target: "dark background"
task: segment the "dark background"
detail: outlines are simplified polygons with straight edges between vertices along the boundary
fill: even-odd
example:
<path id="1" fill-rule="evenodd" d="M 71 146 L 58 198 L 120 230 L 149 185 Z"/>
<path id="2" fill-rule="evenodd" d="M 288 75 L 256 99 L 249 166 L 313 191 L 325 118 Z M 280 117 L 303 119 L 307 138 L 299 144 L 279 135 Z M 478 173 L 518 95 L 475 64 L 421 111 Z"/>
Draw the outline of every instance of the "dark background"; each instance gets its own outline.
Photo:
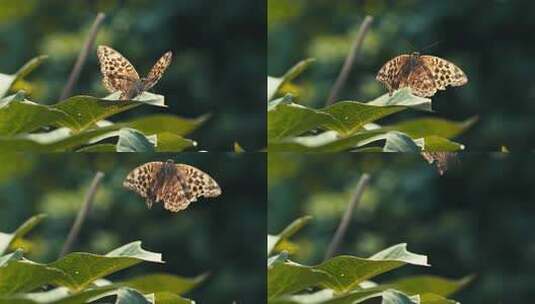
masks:
<path id="1" fill-rule="evenodd" d="M 29 77 L 32 87 L 27 87 L 33 101 L 48 104 L 57 102 L 81 47 L 97 12 L 102 11 L 108 15 L 97 37 L 96 44 L 106 44 L 116 49 L 132 62 L 141 76 L 145 75 L 158 58 L 169 49 L 174 53 L 173 62 L 161 80 L 151 91 L 165 95 L 169 109 L 142 107 L 119 116 L 118 118 L 137 117 L 143 114 L 159 112 L 172 113 L 191 118 L 210 113 L 211 117 L 203 127 L 190 136 L 199 143 L 199 149 L 230 151 L 234 142 L 238 142 L 247 150 L 256 150 L 265 147 L 265 108 L 261 102 L 265 100 L 266 32 L 266 7 L 263 1 L 236 0 L 222 2 L 206 0 L 163 0 L 153 1 L 143 0 L 131 1 L 109 0 L 66 1 L 52 0 L 26 0 L 21 1 L 0 1 L 0 72 L 9 74 L 14 72 L 28 60 L 40 54 L 49 54 L 49 59 Z M 102 85 L 95 51 L 91 53 L 73 94 L 87 94 L 95 96 L 104 96 L 108 94 Z"/>
<path id="2" fill-rule="evenodd" d="M 460 160 L 442 177 L 417 154 L 311 154 L 304 156 L 296 154 L 270 154 L 268 162 L 268 233 L 276 234 L 296 218 L 307 214 L 315 217 L 294 239 L 300 247 L 299 254 L 292 259 L 312 265 L 320 262 L 360 177 L 365 171 L 371 175 L 371 181 L 358 208 L 354 212 L 350 226 L 338 253 L 366 257 L 395 244 L 406 242 L 410 251 L 428 255 L 431 268 L 408 266 L 380 278 L 379 281 L 412 273 L 441 275 L 451 278 L 459 278 L 472 274 L 477 275 L 473 283 L 453 298 L 464 303 L 529 303 L 534 296 L 535 248 L 535 196 L 534 179 L 535 155 L 526 153 L 494 154 L 465 153 L 460 156 Z"/>
<path id="3" fill-rule="evenodd" d="M 533 149 L 535 102 L 535 79 L 532 75 L 535 68 L 535 44 L 532 38 L 535 24 L 532 12 L 535 8 L 534 1 L 470 0 L 459 1 L 393 0 L 341 0 L 337 1 L 305 0 L 268 0 L 268 75 L 279 76 L 298 61 L 310 57 L 318 59 L 296 82 L 301 85 L 299 102 L 315 107 L 323 106 L 358 29 L 365 16 L 371 14 L 375 19 L 363 45 L 361 55 L 340 95 L 338 100 L 368 101 L 384 93 L 385 89 L 375 79 L 376 73 L 386 61 L 398 55 L 416 51 L 441 57 L 453 62 L 465 71 L 469 79 L 467 86 L 443 90 L 433 97 L 433 107 L 438 117 L 456 120 L 462 120 L 475 116 L 479 117 L 478 123 L 458 140 L 467 146 L 467 151 L 498 151 L 501 146 L 507 146 L 510 150 L 523 151 Z M 419 116 L 414 112 L 395 117 Z"/>
<path id="4" fill-rule="evenodd" d="M 38 213 L 45 213 L 49 216 L 28 237 L 35 242 L 27 257 L 38 262 L 50 262 L 56 259 L 95 173 L 100 169 L 106 175 L 97 194 L 93 209 L 84 225 L 73 250 L 103 254 L 132 241 L 141 240 L 145 249 L 161 253 L 165 264 L 143 263 L 114 275 L 111 279 L 122 279 L 151 272 L 164 272 L 191 277 L 210 272 L 208 279 L 192 292 L 186 295 L 200 303 L 265 303 L 266 173 L 266 155 L 261 153 L 232 154 L 228 153 L 182 153 L 178 155 L 158 154 L 66 154 L 0 155 L 0 185 L 0 232 L 12 232 L 28 218 Z M 160 203 L 148 210 L 143 199 L 122 187 L 123 180 L 130 170 L 148 161 L 163 160 L 174 159 L 176 163 L 186 163 L 197 167 L 211 175 L 220 185 L 223 192 L 221 196 L 211 199 L 202 198 L 183 211 L 175 214 L 166 211 Z"/>

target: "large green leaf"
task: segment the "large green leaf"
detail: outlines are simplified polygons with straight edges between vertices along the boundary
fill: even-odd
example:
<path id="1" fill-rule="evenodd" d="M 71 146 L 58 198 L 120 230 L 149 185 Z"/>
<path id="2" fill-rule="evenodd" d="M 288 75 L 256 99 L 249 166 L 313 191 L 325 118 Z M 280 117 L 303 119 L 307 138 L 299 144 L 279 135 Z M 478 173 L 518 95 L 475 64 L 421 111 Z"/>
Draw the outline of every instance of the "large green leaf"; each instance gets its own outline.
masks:
<path id="1" fill-rule="evenodd" d="M 129 280 L 116 283 L 118 284 L 130 287 L 140 291 L 146 294 L 151 293 L 168 292 L 180 295 L 189 291 L 197 286 L 206 279 L 207 275 L 201 275 L 194 278 L 189 278 L 163 273 L 157 273 L 155 274 L 143 275 Z"/>
<path id="2" fill-rule="evenodd" d="M 381 102 L 362 103 L 353 101 L 343 101 L 322 109 L 317 110 L 293 103 L 285 102 L 281 102 L 271 106 L 268 111 L 268 140 L 272 142 L 280 141 L 290 137 L 298 136 L 310 131 L 320 129 L 333 130 L 340 134 L 340 137 L 347 137 L 361 131 L 366 124 L 377 121 L 377 120 L 401 111 L 412 108 L 420 110 L 430 106 L 431 100 L 411 95 L 410 89 L 403 89 L 390 96 L 387 94 L 377 100 L 384 100 Z"/>
<path id="3" fill-rule="evenodd" d="M 147 92 L 144 92 L 134 100 L 124 101 L 126 100 L 116 100 L 117 97 L 115 93 L 107 97 L 102 99 L 90 96 L 73 96 L 52 106 L 52 108 L 60 110 L 68 115 L 68 118 L 57 121 L 55 125 L 61 127 L 66 127 L 76 132 L 79 132 L 93 126 L 98 122 L 116 114 L 120 113 L 141 105 L 149 105 L 162 107 L 166 107 L 163 96 Z"/>
<path id="4" fill-rule="evenodd" d="M 72 150 L 82 146 L 94 139 L 99 138 L 108 133 L 117 131 L 122 126 L 118 125 L 112 125 L 112 126 L 89 130 L 75 134 L 70 134 L 69 130 L 65 128 L 61 128 L 50 132 L 31 134 L 23 136 L 11 137 L 0 137 L 0 153 L 9 152 L 63 152 Z"/>
<path id="5" fill-rule="evenodd" d="M 0 297 L 0 304 L 76 304 L 85 303 L 89 300 L 107 294 L 118 288 L 116 286 L 110 285 L 109 286 L 95 287 L 88 288 L 80 292 L 72 293 L 68 288 L 62 287 L 55 288 L 44 292 L 37 292 L 22 294 L 18 294 L 6 297 Z"/>
<path id="6" fill-rule="evenodd" d="M 136 129 L 146 134 L 167 133 L 171 133 L 180 136 L 184 136 L 192 132 L 202 125 L 211 116 L 205 115 L 193 119 L 189 119 L 167 114 L 158 114 L 140 118 L 127 122 L 126 121 L 126 126 Z"/>
<path id="7" fill-rule="evenodd" d="M 414 138 L 420 138 L 428 136 L 437 136 L 447 138 L 453 138 L 464 132 L 474 124 L 477 120 L 477 118 L 471 118 L 461 122 L 456 122 L 439 118 L 419 118 L 402 122 L 389 126 L 383 127 L 383 129 L 390 130 L 394 130 L 405 133 Z"/>
<path id="8" fill-rule="evenodd" d="M 120 288 L 116 293 L 117 296 L 115 304 L 152 304 L 152 302 L 148 300 L 145 296 L 138 291 L 128 288 Z"/>
<path id="9" fill-rule="evenodd" d="M 0 74 L 0 98 L 4 97 L 9 91 L 13 85 L 19 80 L 24 78 L 41 64 L 48 56 L 39 56 L 34 58 L 29 61 L 14 74 L 9 75 L 7 74 Z"/>
<path id="10" fill-rule="evenodd" d="M 60 110 L 48 106 L 42 105 L 26 100 L 23 93 L 19 92 L 18 94 L 6 97 L 0 101 L 0 136 L 7 135 L 9 136 L 27 132 L 31 132 L 43 127 L 50 126 L 58 121 L 68 119 L 67 114 Z"/>
<path id="11" fill-rule="evenodd" d="M 159 293 L 155 293 L 155 297 L 156 301 L 154 301 L 158 304 L 195 304 L 195 301 L 193 301 L 189 299 L 187 299 L 175 294 L 167 292 L 157 292 Z"/>
<path id="12" fill-rule="evenodd" d="M 339 256 L 332 258 L 317 266 L 305 266 L 289 261 L 285 263 L 278 263 L 268 270 L 268 295 L 270 298 L 279 296 L 285 294 L 290 294 L 310 287 L 321 286 L 333 289 L 338 292 L 347 292 L 358 286 L 362 282 L 378 275 L 392 270 L 408 264 L 423 266 L 428 266 L 426 256 L 411 253 L 406 250 L 406 244 L 400 244 L 386 249 L 367 259 L 350 256 Z"/>
<path id="13" fill-rule="evenodd" d="M 411 137 L 403 133 L 395 131 L 391 131 L 386 134 L 385 139 L 386 141 L 382 151 L 387 152 L 394 152 L 417 153 L 421 151 L 421 150 Z"/>
<path id="14" fill-rule="evenodd" d="M 413 109 L 431 111 L 431 101 L 432 100 L 412 95 L 410 89 L 403 89 L 395 92 L 392 96 L 386 94 L 368 103 L 364 103 L 353 101 L 341 101 L 320 110 L 322 111 L 331 114 L 337 123 L 327 125 L 328 129 L 334 130 L 345 136 L 350 135 L 362 129 L 364 125 L 401 111 L 408 109 Z"/>
<path id="15" fill-rule="evenodd" d="M 473 277 L 467 277 L 457 280 L 452 280 L 430 275 L 420 275 L 416 276 L 407 277 L 385 284 L 391 287 L 390 288 L 402 291 L 407 294 L 411 295 L 428 293 L 447 297 L 455 293 L 470 283 Z"/>
<path id="16" fill-rule="evenodd" d="M 155 152 L 154 146 L 144 134 L 134 129 L 128 128 L 124 128 L 119 131 L 119 139 L 117 145 L 117 152 Z"/>
<path id="17" fill-rule="evenodd" d="M 58 278 L 53 282 L 57 285 L 65 286 L 75 291 L 80 291 L 96 280 L 144 261 L 162 263 L 161 254 L 147 251 L 141 248 L 141 242 L 137 241 L 128 244 L 114 250 L 104 256 L 86 253 L 72 253 L 48 265 L 61 270 L 65 273 L 65 276 Z"/>
<path id="18" fill-rule="evenodd" d="M 268 256 L 272 254 L 273 251 L 277 246 L 281 242 L 288 239 L 304 227 L 312 218 L 311 216 L 304 216 L 295 220 L 289 225 L 280 233 L 276 235 L 268 235 L 267 242 L 267 252 Z"/>
<path id="19" fill-rule="evenodd" d="M 62 271 L 56 268 L 41 264 L 39 264 L 24 260 L 20 260 L 18 261 L 11 261 L 2 267 L 0 267 L 0 296 L 5 296 L 31 291 L 39 287 L 60 279 L 65 275 Z"/>
<path id="20" fill-rule="evenodd" d="M 187 139 L 173 133 L 165 132 L 156 134 L 156 152 L 179 152 L 197 146 L 197 142 L 193 141 L 194 140 Z"/>
<path id="21" fill-rule="evenodd" d="M 268 141 L 275 141 L 282 140 L 286 138 L 300 135 L 306 132 L 320 127 L 326 125 L 335 125 L 336 121 L 330 114 L 317 110 L 312 109 L 295 103 L 281 103 L 268 111 Z"/>
<path id="22" fill-rule="evenodd" d="M 273 99 L 279 92 L 283 85 L 291 81 L 304 72 L 316 59 L 307 59 L 299 62 L 289 70 L 281 77 L 277 78 L 268 76 L 267 81 L 267 100 L 269 101 Z"/>
<path id="23" fill-rule="evenodd" d="M 38 215 L 34 216 L 27 220 L 12 233 L 8 234 L 9 233 L 0 233 L 0 256 L 2 256 L 17 240 L 21 239 L 28 233 L 46 217 L 43 213 Z"/>

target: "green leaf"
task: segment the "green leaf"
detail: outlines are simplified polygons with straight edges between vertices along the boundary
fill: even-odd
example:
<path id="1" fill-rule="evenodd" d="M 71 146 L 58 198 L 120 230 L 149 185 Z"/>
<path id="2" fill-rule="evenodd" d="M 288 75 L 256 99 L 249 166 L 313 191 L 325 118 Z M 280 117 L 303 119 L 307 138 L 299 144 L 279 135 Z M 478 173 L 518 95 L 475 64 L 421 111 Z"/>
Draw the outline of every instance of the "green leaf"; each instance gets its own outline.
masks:
<path id="1" fill-rule="evenodd" d="M 167 292 L 157 292 L 159 293 L 155 293 L 155 297 L 156 301 L 154 301 L 158 304 L 195 304 L 195 301 L 181 297 L 175 294 Z"/>
<path id="2" fill-rule="evenodd" d="M 117 145 L 117 152 L 155 152 L 154 146 L 144 134 L 134 129 L 124 128 L 119 131 L 119 139 Z"/>
<path id="3" fill-rule="evenodd" d="M 400 132 L 393 131 L 387 133 L 385 137 L 386 141 L 383 150 L 385 152 L 408 152 L 417 153 L 421 151 L 421 150 L 413 140 L 407 135 Z"/>
<path id="4" fill-rule="evenodd" d="M 187 135 L 195 130 L 207 121 L 210 115 L 204 115 L 194 119 L 188 119 L 179 117 L 174 115 L 162 114 L 147 116 L 130 121 L 125 124 L 129 127 L 136 129 L 146 134 L 153 134 L 166 132 L 181 136 Z"/>
<path id="5" fill-rule="evenodd" d="M 461 303 L 454 300 L 447 299 L 439 295 L 433 294 L 424 294 L 420 295 L 420 304 L 459 304 Z"/>
<path id="6" fill-rule="evenodd" d="M 414 299 L 398 291 L 394 290 L 388 290 L 383 292 L 382 297 L 383 297 L 382 304 L 420 304 L 419 297 L 416 299 Z"/>
<path id="7" fill-rule="evenodd" d="M 364 103 L 353 101 L 341 101 L 334 104 L 321 110 L 323 112 L 330 113 L 337 123 L 325 125 L 329 129 L 334 130 L 346 136 L 353 134 L 358 131 L 362 130 L 363 126 L 369 123 L 374 122 L 380 119 L 398 112 L 408 109 L 424 110 L 429 111 L 431 108 L 431 100 L 415 96 L 410 93 L 410 89 L 397 90 L 392 96 L 386 94 L 368 103 Z"/>
<path id="8" fill-rule="evenodd" d="M 14 74 L 9 75 L 5 74 L 0 74 L 0 98 L 5 96 L 9 91 L 13 85 L 19 80 L 24 78 L 41 64 L 48 56 L 39 56 L 34 58 L 29 61 Z"/>
<path id="9" fill-rule="evenodd" d="M 0 297 L 0 304 L 74 304 L 85 303 L 91 299 L 97 298 L 100 296 L 108 294 L 118 287 L 110 285 L 106 286 L 93 288 L 88 288 L 80 292 L 75 293 L 71 293 L 68 288 L 63 287 L 55 288 L 51 290 L 43 292 L 37 292 L 22 294 L 6 297 Z"/>
<path id="10" fill-rule="evenodd" d="M 24 260 L 18 261 L 11 261 L 2 267 L 0 267 L 0 296 L 12 295 L 18 293 L 31 291 L 39 287 L 50 283 L 63 277 L 64 273 L 60 270 L 56 268 L 41 264 L 39 264 Z"/>
<path id="11" fill-rule="evenodd" d="M 23 257 L 23 251 L 19 249 L 17 249 L 17 250 L 10 254 L 0 256 L 0 267 L 1 267 L 12 261 L 18 261 L 22 259 Z"/>
<path id="12" fill-rule="evenodd" d="M 273 251 L 281 241 L 288 239 L 304 227 L 313 218 L 310 216 L 304 216 L 295 220 L 289 225 L 280 233 L 276 235 L 268 235 L 267 256 L 271 255 Z"/>
<path id="13" fill-rule="evenodd" d="M 293 103 L 280 103 L 268 111 L 268 141 L 279 141 L 289 137 L 301 135 L 306 132 L 320 127 L 324 125 L 333 125 L 337 123 L 330 114 L 309 108 Z"/>
<path id="14" fill-rule="evenodd" d="M 397 280 L 390 283 L 385 283 L 393 289 L 399 290 L 407 294 L 412 295 L 428 293 L 446 297 L 455 293 L 466 286 L 472 281 L 473 277 L 471 276 L 456 280 L 452 280 L 430 275 L 421 275 L 417 276 L 412 276 Z"/>
<path id="15" fill-rule="evenodd" d="M 180 295 L 185 293 L 191 290 L 197 286 L 207 278 L 207 275 L 201 275 L 193 278 L 189 278 L 163 273 L 157 273 L 155 274 L 144 275 L 129 280 L 116 283 L 118 284 L 133 288 L 146 294 L 151 293 L 168 292 Z"/>
<path id="16" fill-rule="evenodd" d="M 287 83 L 291 81 L 297 77 L 305 71 L 316 59 L 307 59 L 299 62 L 295 65 L 289 70 L 283 76 L 279 78 L 273 77 L 268 76 L 267 81 L 267 100 L 270 101 L 279 93 L 281 88 Z"/>
<path id="17" fill-rule="evenodd" d="M 61 127 L 66 127 L 76 132 L 80 132 L 93 126 L 98 122 L 114 115 L 142 105 L 149 105 L 161 107 L 166 107 L 164 97 L 160 95 L 145 92 L 133 100 L 129 101 L 112 99 L 117 98 L 115 93 L 107 97 L 102 99 L 90 96 L 73 96 L 52 106 L 52 108 L 60 110 L 65 113 L 68 117 L 64 119 L 57 121 L 55 125 Z"/>
<path id="18" fill-rule="evenodd" d="M 197 147 L 197 142 L 193 141 L 194 140 L 187 139 L 169 132 L 165 132 L 156 134 L 156 152 L 179 152 L 187 149 L 193 147 Z"/>
<path id="19" fill-rule="evenodd" d="M 0 135 L 7 135 L 9 136 L 22 133 L 35 131 L 40 128 L 53 125 L 57 121 L 67 119 L 67 114 L 60 110 L 39 104 L 26 100 L 23 93 L 20 92 L 15 95 L 10 96 L 5 98 L 0 101 Z"/>
<path id="20" fill-rule="evenodd" d="M 337 292 L 347 292 L 358 286 L 362 282 L 370 279 L 378 275 L 392 270 L 408 264 L 423 266 L 428 266 L 426 256 L 411 253 L 406 250 L 406 244 L 399 244 L 386 249 L 367 259 L 350 256 L 339 256 L 332 258 L 317 266 L 305 266 L 289 261 L 285 263 L 275 265 L 268 270 L 268 297 L 271 298 L 300 291 L 315 286 L 321 286 L 333 289 Z"/>
<path id="21" fill-rule="evenodd" d="M 394 130 L 405 133 L 413 138 L 419 138 L 429 136 L 437 136 L 447 138 L 452 138 L 461 134 L 474 125 L 478 118 L 474 117 L 461 122 L 454 122 L 449 120 L 438 118 L 422 118 L 405 121 L 397 124 L 385 127 L 382 129 Z"/>
<path id="22" fill-rule="evenodd" d="M 22 238 L 28 233 L 46 217 L 43 213 L 38 215 L 34 216 L 27 220 L 12 233 L 10 234 L 0 232 L 0 256 L 4 254 L 12 245 L 13 243 Z"/>
<path id="23" fill-rule="evenodd" d="M 116 145 L 114 144 L 96 144 L 90 146 L 84 147 L 80 149 L 76 150 L 76 152 L 94 152 L 98 153 L 107 152 L 116 152 Z"/>
<path id="24" fill-rule="evenodd" d="M 66 275 L 54 281 L 56 285 L 65 286 L 75 291 L 80 291 L 96 280 L 116 272 L 143 262 L 143 261 L 150 262 L 162 263 L 161 254 L 147 251 L 141 248 L 141 242 L 137 241 L 128 244 L 114 250 L 104 256 L 86 253 L 72 253 L 49 265 L 49 266 L 62 270 Z"/>
<path id="25" fill-rule="evenodd" d="M 148 301 L 143 294 L 140 293 L 140 292 L 133 289 L 127 288 L 122 288 L 117 291 L 117 298 L 115 304 L 152 304 L 152 302 Z"/>
<path id="26" fill-rule="evenodd" d="M 436 136 L 429 136 L 423 138 L 424 144 L 424 151 L 429 152 L 456 152 L 464 150 L 465 146 L 461 144 L 448 140 L 448 139 Z"/>

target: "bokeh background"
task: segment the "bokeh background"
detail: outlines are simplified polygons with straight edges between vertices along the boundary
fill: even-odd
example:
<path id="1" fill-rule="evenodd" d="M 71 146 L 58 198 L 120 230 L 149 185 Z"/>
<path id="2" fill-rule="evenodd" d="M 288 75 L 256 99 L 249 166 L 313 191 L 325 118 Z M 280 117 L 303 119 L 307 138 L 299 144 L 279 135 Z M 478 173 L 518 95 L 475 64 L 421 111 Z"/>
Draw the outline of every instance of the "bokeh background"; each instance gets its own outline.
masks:
<path id="1" fill-rule="evenodd" d="M 306 215 L 313 215 L 313 220 L 292 239 L 300 248 L 292 259 L 308 264 L 317 264 L 321 261 L 360 177 L 365 173 L 371 174 L 370 183 L 358 208 L 354 211 L 351 223 L 338 253 L 367 257 L 394 244 L 406 242 L 410 251 L 428 255 L 431 268 L 407 266 L 379 278 L 384 281 L 409 274 L 434 274 L 456 279 L 472 274 L 476 275 L 474 281 L 453 298 L 464 303 L 527 303 L 535 296 L 533 287 L 535 283 L 535 235 L 534 174 L 535 155 L 518 153 L 506 154 L 488 154 L 469 153 L 461 154 L 458 160 L 443 177 L 418 154 L 383 154 L 379 153 L 347 154 L 269 154 L 268 161 L 268 232 L 275 235 L 296 218 Z"/>
<path id="2" fill-rule="evenodd" d="M 296 82 L 300 85 L 298 102 L 315 107 L 323 106 L 362 21 L 366 15 L 374 16 L 374 22 L 364 42 L 360 57 L 338 99 L 367 101 L 385 93 L 385 89 L 375 79 L 376 73 L 386 61 L 398 55 L 418 51 L 447 59 L 459 65 L 467 74 L 470 82 L 465 86 L 440 92 L 433 99 L 433 107 L 438 117 L 456 120 L 463 120 L 475 116 L 479 117 L 477 124 L 458 139 L 470 151 L 498 151 L 502 145 L 518 151 L 533 150 L 533 141 L 527 138 L 535 138 L 535 127 L 532 118 L 535 113 L 535 78 L 531 76 L 535 66 L 535 42 L 529 38 L 535 28 L 535 21 L 531 13 L 535 8 L 535 2 L 498 0 L 485 1 L 473 0 L 456 1 L 396 0 L 340 0 L 335 2 L 318 0 L 268 0 L 268 76 L 279 76 L 300 60 L 311 57 L 317 60 Z M 405 113 L 394 118 L 399 119 L 422 115 L 417 113 Z"/>
<path id="3" fill-rule="evenodd" d="M 199 150 L 231 151 L 234 142 L 238 142 L 247 150 L 256 150 L 265 147 L 265 108 L 262 102 L 265 98 L 266 34 L 266 7 L 263 1 L 236 0 L 228 2 L 216 2 L 208 0 L 135 0 L 91 0 L 71 1 L 49 0 L 26 0 L 22 1 L 0 0 L 0 72 L 9 74 L 14 72 L 31 58 L 41 54 L 49 55 L 49 59 L 28 77 L 32 87 L 26 87 L 33 101 L 46 104 L 57 102 L 78 54 L 97 13 L 101 11 L 108 14 L 95 43 L 110 45 L 131 61 L 141 76 L 145 75 L 158 58 L 168 49 L 174 52 L 173 62 L 153 91 L 165 95 L 169 110 L 150 107 L 141 107 L 118 116 L 117 119 L 137 117 L 143 114 L 162 112 L 171 113 L 190 118 L 211 114 L 210 120 L 190 137 L 199 143 Z M 102 85 L 95 51 L 91 53 L 73 94 L 104 96 L 108 94 Z"/>
<path id="4" fill-rule="evenodd" d="M 186 295 L 200 303 L 263 303 L 265 299 L 265 286 L 266 186 L 266 155 L 261 153 L 182 153 L 178 155 L 166 154 L 70 154 L 34 154 L 0 155 L 0 215 L 0 232 L 12 232 L 28 218 L 38 213 L 44 213 L 49 216 L 28 236 L 33 242 L 28 258 L 40 262 L 50 262 L 56 259 L 92 180 L 97 171 L 102 171 L 105 175 L 96 197 L 93 209 L 82 227 L 80 237 L 73 247 L 73 251 L 84 251 L 102 254 L 132 241 L 141 240 L 145 249 L 162 253 L 164 264 L 143 263 L 110 277 L 117 280 L 154 272 L 165 272 L 190 277 L 206 273 L 211 275 L 198 287 Z M 148 161 L 174 159 L 176 163 L 186 163 L 197 167 L 211 175 L 221 186 L 223 193 L 220 197 L 211 199 L 203 198 L 189 206 L 185 211 L 173 214 L 165 210 L 160 203 L 148 210 L 143 199 L 122 187 L 123 179 L 130 170 Z"/>

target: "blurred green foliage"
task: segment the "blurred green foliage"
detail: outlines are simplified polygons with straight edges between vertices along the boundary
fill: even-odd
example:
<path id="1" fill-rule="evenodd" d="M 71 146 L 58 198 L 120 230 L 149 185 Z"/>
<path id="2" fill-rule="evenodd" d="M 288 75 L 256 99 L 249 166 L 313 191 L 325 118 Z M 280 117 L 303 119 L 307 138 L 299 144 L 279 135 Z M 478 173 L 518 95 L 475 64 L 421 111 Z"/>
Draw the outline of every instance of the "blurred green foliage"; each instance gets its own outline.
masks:
<path id="1" fill-rule="evenodd" d="M 0 231 L 11 232 L 29 217 L 38 213 L 48 213 L 47 219 L 28 236 L 33 242 L 28 257 L 41 262 L 50 262 L 55 260 L 79 209 L 93 177 L 98 170 L 104 172 L 105 176 L 96 197 L 94 206 L 73 249 L 103 254 L 114 248 L 132 241 L 141 240 L 147 250 L 161 252 L 166 263 L 161 265 L 143 264 L 115 275 L 111 279 L 122 279 L 151 272 L 164 272 L 191 277 L 207 272 L 210 276 L 188 296 L 202 303 L 261 303 L 265 298 L 265 262 L 266 208 L 265 204 L 266 164 L 265 154 L 257 153 L 182 153 L 178 155 L 141 153 L 131 154 L 116 154 L 112 153 L 90 154 L 63 153 L 59 154 L 24 154 L 2 155 L 0 160 L 7 165 L 0 168 Z M 203 199 L 190 205 L 185 211 L 174 214 L 168 213 L 160 203 L 147 210 L 143 199 L 122 187 L 123 179 L 131 169 L 148 161 L 169 159 L 199 167 L 216 179 L 224 192 L 216 199 Z"/>
<path id="2" fill-rule="evenodd" d="M 313 224 L 308 225 L 292 240 L 300 249 L 294 257 L 298 263 L 315 264 L 321 261 L 360 176 L 365 172 L 371 174 L 371 181 L 354 215 L 338 254 L 368 256 L 390 245 L 406 242 L 412 251 L 428 254 L 432 267 L 428 269 L 410 269 L 406 272 L 396 272 L 395 277 L 411 274 L 431 274 L 454 278 L 474 274 L 476 280 L 454 298 L 464 303 L 527 303 L 534 295 L 534 280 L 535 263 L 532 257 L 535 252 L 535 207 L 533 203 L 535 192 L 533 187 L 535 156 L 531 154 L 493 154 L 463 153 L 443 177 L 418 154 L 357 153 L 353 154 L 297 154 L 271 153 L 268 158 L 268 232 L 272 234 L 279 232 L 296 218 L 305 215 L 313 216 Z M 382 279 L 393 279 L 389 274 Z"/>
<path id="3" fill-rule="evenodd" d="M 535 52 L 535 45 L 529 38 L 535 25 L 531 12 L 535 7 L 535 3 L 531 1 L 488 1 L 468 0 L 464 1 L 386 0 L 339 1 L 303 0 L 268 0 L 268 75 L 278 77 L 300 60 L 313 57 L 317 60 L 313 67 L 298 79 L 300 103 L 316 108 L 323 106 L 358 29 L 365 15 L 374 16 L 374 22 L 364 42 L 361 54 L 344 88 L 339 96 L 339 100 L 370 100 L 386 91 L 375 79 L 376 73 L 385 62 L 396 55 L 418 51 L 447 59 L 459 65 L 468 75 L 469 83 L 461 88 L 451 88 L 434 96 L 434 109 L 439 117 L 459 121 L 475 116 L 480 119 L 469 132 L 462 135 L 458 140 L 467 146 L 468 151 L 499 151 L 501 146 L 507 146 L 513 151 L 533 149 L 533 143 L 525 139 L 534 137 L 535 129 L 532 119 L 535 109 L 535 84 L 531 75 L 535 65 L 531 55 Z M 410 116 L 421 115 L 417 113 L 406 113 Z"/>
<path id="4" fill-rule="evenodd" d="M 49 55 L 48 61 L 16 88 L 28 91 L 34 101 L 47 104 L 56 103 L 97 12 L 101 11 L 108 14 L 95 43 L 113 46 L 132 62 L 141 75 L 145 74 L 159 56 L 169 49 L 174 52 L 173 63 L 153 91 L 165 95 L 169 110 L 146 108 L 124 114 L 118 119 L 138 117 L 142 114 L 173 113 L 183 117 L 194 118 L 208 113 L 212 115 L 208 122 L 190 137 L 200 143 L 199 150 L 213 149 L 231 151 L 234 142 L 239 142 L 246 150 L 256 150 L 265 146 L 265 110 L 260 104 L 266 93 L 258 88 L 265 87 L 265 5 L 260 2 L 240 0 L 229 3 L 216 3 L 212 1 L 170 0 L 153 1 L 103 0 L 71 1 L 46 0 L 42 1 L 25 0 L 24 4 L 7 0 L 0 0 L 0 71 L 7 74 L 14 73 L 23 63 L 39 54 Z M 95 52 L 91 52 L 73 94 L 86 94 L 96 96 L 108 95 L 102 85 Z"/>

